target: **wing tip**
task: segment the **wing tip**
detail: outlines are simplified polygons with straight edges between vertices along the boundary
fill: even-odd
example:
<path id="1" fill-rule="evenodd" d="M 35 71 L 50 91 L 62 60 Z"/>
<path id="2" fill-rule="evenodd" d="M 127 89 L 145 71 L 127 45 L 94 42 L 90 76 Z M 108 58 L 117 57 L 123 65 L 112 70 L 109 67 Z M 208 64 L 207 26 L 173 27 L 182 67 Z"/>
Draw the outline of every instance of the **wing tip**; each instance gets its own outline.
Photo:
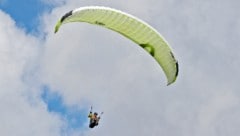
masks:
<path id="1" fill-rule="evenodd" d="M 168 80 L 167 86 L 168 86 L 175 82 L 178 76 L 179 70 L 179 66 L 177 60 L 176 62 L 176 70 L 175 75 L 173 80 Z"/>
<path id="2" fill-rule="evenodd" d="M 61 18 L 57 23 L 55 27 L 54 33 L 57 33 L 61 25 L 66 18 L 72 15 L 73 11 L 73 10 L 70 11 L 66 13 L 66 14 L 61 17 Z"/>
<path id="3" fill-rule="evenodd" d="M 59 20 L 56 25 L 55 28 L 54 33 L 57 33 L 61 25 L 61 20 Z"/>

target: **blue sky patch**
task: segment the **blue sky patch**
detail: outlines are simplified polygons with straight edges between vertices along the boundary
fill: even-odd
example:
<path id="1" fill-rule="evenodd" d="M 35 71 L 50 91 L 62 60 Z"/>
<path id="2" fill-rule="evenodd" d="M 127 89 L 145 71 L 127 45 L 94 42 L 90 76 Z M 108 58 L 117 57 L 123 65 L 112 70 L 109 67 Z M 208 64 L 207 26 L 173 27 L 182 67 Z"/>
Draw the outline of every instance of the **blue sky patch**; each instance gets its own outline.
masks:
<path id="1" fill-rule="evenodd" d="M 42 89 L 42 93 L 41 97 L 43 100 L 47 105 L 48 111 L 51 112 L 57 113 L 59 115 L 65 120 L 68 126 L 66 126 L 70 129 L 76 129 L 83 128 L 84 124 L 88 121 L 87 115 L 88 113 L 87 109 L 81 109 L 76 106 L 78 105 L 74 105 L 70 107 L 64 104 L 62 96 L 56 92 L 50 90 L 48 86 L 44 86 Z"/>
<path id="2" fill-rule="evenodd" d="M 28 32 L 37 32 L 37 30 L 39 26 L 39 18 L 43 12 L 50 11 L 53 7 L 42 2 L 42 0 L 4 0 L 4 1 L 0 3 L 0 9 L 11 16 L 15 21 L 17 25 L 18 26 L 23 28 Z"/>

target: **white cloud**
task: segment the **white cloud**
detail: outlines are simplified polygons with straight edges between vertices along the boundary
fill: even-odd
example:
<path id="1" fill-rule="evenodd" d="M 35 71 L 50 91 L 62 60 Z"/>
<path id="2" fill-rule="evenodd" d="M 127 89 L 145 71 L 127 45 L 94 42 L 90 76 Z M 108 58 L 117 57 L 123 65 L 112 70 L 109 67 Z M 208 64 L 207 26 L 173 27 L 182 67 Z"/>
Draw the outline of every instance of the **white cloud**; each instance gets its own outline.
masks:
<path id="1" fill-rule="evenodd" d="M 53 9 L 52 13 L 43 15 L 42 29 L 47 35 L 43 45 L 39 46 L 39 40 L 26 34 L 15 26 L 13 21 L 2 12 L 5 21 L 0 23 L 1 66 L 0 71 L 0 85 L 5 91 L 0 91 L 0 97 L 4 98 L 1 103 L 6 112 L 0 113 L 0 120 L 5 121 L 5 127 L 0 127 L 0 134 L 10 132 L 11 125 L 15 124 L 17 132 L 23 135 L 31 135 L 30 132 L 46 135 L 57 135 L 62 123 L 56 116 L 49 114 L 40 99 L 33 100 L 36 105 L 32 106 L 25 94 L 34 98 L 39 94 L 35 85 L 44 84 L 48 85 L 62 95 L 67 105 L 76 104 L 84 107 L 92 104 L 97 110 L 105 112 L 98 128 L 90 131 L 73 133 L 84 135 L 113 135 L 117 136 L 128 135 L 136 135 L 140 136 L 151 135 L 183 136 L 188 135 L 203 135 L 208 136 L 235 135 L 239 134 L 239 128 L 240 120 L 237 119 L 240 112 L 239 105 L 238 78 L 240 74 L 238 69 L 240 57 L 238 53 L 239 29 L 238 1 L 227 2 L 223 1 L 191 1 L 187 0 L 179 1 L 173 0 L 169 1 L 145 0 L 141 1 L 133 0 L 127 2 L 121 1 L 97 1 L 91 0 L 86 2 L 72 0 L 68 0 L 60 7 Z M 75 23 L 64 25 L 57 34 L 53 34 L 53 29 L 56 22 L 64 13 L 74 8 L 87 5 L 102 5 L 117 8 L 138 16 L 156 28 L 169 42 L 177 55 L 180 67 L 179 77 L 173 85 L 165 87 L 165 78 L 162 72 L 154 61 L 132 42 L 118 34 L 99 27 L 86 24 Z M 20 131 L 22 126 L 28 128 L 32 119 L 37 117 L 41 119 L 38 128 L 32 128 L 32 131 Z M 20 114 L 22 118 L 12 119 L 18 123 L 6 122 L 12 118 Z M 38 74 L 29 74 L 28 70 L 34 71 L 35 66 Z M 26 79 L 22 82 L 22 75 L 27 75 Z M 29 91 L 32 87 L 36 91 Z M 14 107 L 15 102 L 20 104 Z M 31 120 L 25 121 L 28 116 Z M 17 46 L 20 44 L 25 46 Z"/>
<path id="2" fill-rule="evenodd" d="M 221 91 L 214 95 L 211 99 L 206 101 L 200 109 L 200 112 L 198 117 L 199 121 L 199 127 L 198 132 L 197 130 L 199 136 L 204 135 L 211 135 L 216 136 L 214 135 L 219 135 L 217 131 L 215 130 L 220 126 L 224 126 L 224 122 L 223 124 L 219 124 L 218 120 L 220 120 L 227 115 L 227 116 L 231 116 L 235 113 L 234 112 L 230 113 L 230 115 L 228 111 L 232 110 L 238 106 L 240 104 L 239 101 L 238 97 L 237 97 L 229 90 L 224 90 L 226 91 L 222 92 Z M 226 126 L 226 128 L 231 127 L 233 126 Z M 231 135 L 230 132 L 229 135 Z"/>
<path id="3" fill-rule="evenodd" d="M 78 103 L 80 106 L 86 99 L 99 108 L 107 112 L 103 117 L 102 124 L 94 131 L 90 131 L 91 135 L 176 135 L 218 135 L 217 129 L 222 127 L 216 118 L 219 116 L 226 119 L 229 114 L 225 114 L 229 105 L 233 109 L 238 107 L 237 79 L 231 75 L 234 74 L 239 75 L 238 70 L 230 65 L 236 66 L 240 63 L 233 58 L 239 58 L 236 52 L 236 43 L 238 31 L 234 31 L 239 27 L 228 28 L 234 21 L 237 8 L 230 8 L 234 4 L 221 2 L 216 5 L 214 2 L 204 1 L 199 2 L 183 1 L 181 3 L 174 1 L 129 1 L 127 5 L 123 2 L 99 1 L 97 3 L 91 2 L 84 3 L 79 1 L 68 1 L 65 7 L 75 7 L 87 5 L 97 4 L 115 7 L 138 16 L 155 27 L 168 39 L 176 53 L 179 60 L 180 68 L 179 78 L 176 83 L 169 87 L 165 87 L 164 76 L 155 63 L 134 44 L 119 35 L 96 26 L 92 26 L 85 24 L 70 24 L 64 25 L 56 35 L 51 34 L 46 44 L 46 55 L 44 63 L 44 70 L 49 76 L 43 79 L 61 91 L 67 104 Z M 66 10 L 61 7 L 52 13 L 55 18 L 56 12 L 61 12 L 60 17 Z M 233 30 L 231 40 L 228 39 L 229 29 Z M 228 8 L 225 12 L 221 8 Z M 231 125 L 224 126 L 230 129 Z M 207 109 L 204 107 L 210 105 Z M 221 133 L 228 133 L 224 131 Z"/>
<path id="4" fill-rule="evenodd" d="M 16 27 L 14 22 L 9 16 L 2 12 L 0 12 L 0 18 L 5 21 L 0 21 L 0 55 L 1 53 L 0 62 L 1 67 L 0 70 L 0 105 L 1 109 L 0 116 L 0 134 L 3 135 L 13 136 L 17 135 L 21 136 L 32 135 L 58 135 L 59 131 L 59 126 L 61 126 L 61 122 L 57 116 L 52 115 L 47 112 L 46 106 L 38 100 L 33 99 L 36 95 L 37 91 L 35 87 L 28 84 L 28 77 L 23 76 L 29 76 L 31 68 L 32 64 L 35 60 L 39 52 L 39 41 L 35 38 L 27 34 L 22 30 Z M 31 98 L 31 104 L 29 98 Z"/>
<path id="5" fill-rule="evenodd" d="M 61 68 L 54 72 L 62 80 L 49 79 L 50 82 L 54 81 L 56 87 L 61 84 L 62 91 L 68 103 L 80 102 L 82 97 L 91 101 L 108 112 L 103 121 L 104 124 L 97 130 L 98 134 L 105 135 L 196 135 L 219 135 L 216 131 L 221 126 L 216 118 L 221 113 L 221 117 L 225 118 L 230 115 L 223 112 L 229 110 L 228 106 L 235 108 L 240 104 L 236 100 L 239 96 L 237 92 L 237 79 L 233 77 L 233 73 L 238 76 L 239 73 L 235 66 L 240 64 L 233 58 L 239 58 L 236 48 L 238 31 L 234 31 L 239 27 L 230 27 L 236 18 L 237 8 L 230 8 L 235 4 L 222 2 L 217 3 L 206 1 L 197 2 L 183 1 L 181 3 L 174 1 L 167 2 L 159 1 L 130 1 L 127 7 L 123 2 L 107 2 L 103 5 L 111 5 L 116 8 L 124 9 L 129 12 L 144 19 L 155 27 L 169 40 L 179 59 L 180 69 L 179 77 L 176 83 L 172 86 L 164 87 L 164 75 L 157 69 L 157 65 L 140 52 L 134 45 L 118 35 L 93 26 L 78 24 L 65 25 L 51 40 L 58 38 L 59 43 L 47 45 L 57 50 L 58 53 L 52 52 L 48 54 L 58 54 L 53 62 L 47 58 L 53 68 L 56 66 Z M 231 34 L 231 40 L 228 39 L 228 33 L 231 28 L 234 34 Z M 73 1 L 74 5 L 85 5 L 82 3 Z M 213 124 L 210 129 L 203 125 L 208 125 Z M 212 105 L 205 110 L 205 105 Z M 226 11 L 220 10 L 224 8 L 229 8 Z M 59 57 L 64 63 L 58 62 Z M 225 101 L 229 105 L 222 105 Z M 230 125 L 224 126 L 230 129 Z M 77 36 L 69 36 L 67 36 L 73 34 Z M 94 41 L 90 40 L 94 37 Z M 111 55 L 113 51 L 115 55 Z"/>

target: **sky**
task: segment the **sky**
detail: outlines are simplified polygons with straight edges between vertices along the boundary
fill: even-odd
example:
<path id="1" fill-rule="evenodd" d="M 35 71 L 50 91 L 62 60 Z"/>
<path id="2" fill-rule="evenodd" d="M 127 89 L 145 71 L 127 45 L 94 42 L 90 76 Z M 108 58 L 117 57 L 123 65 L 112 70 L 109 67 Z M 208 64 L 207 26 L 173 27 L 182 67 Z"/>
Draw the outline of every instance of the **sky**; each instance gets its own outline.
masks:
<path id="1" fill-rule="evenodd" d="M 0 116 L 0 135 L 15 136 L 89 136 L 113 136 L 153 136 L 157 135 L 170 136 L 234 136 L 239 134 L 240 118 L 240 103 L 239 82 L 240 72 L 238 68 L 240 64 L 239 44 L 240 30 L 240 2 L 236 0 L 141 0 L 124 0 L 120 1 L 108 0 L 24 0 L 20 1 L 14 0 L 0 0 L 0 105 L 1 109 Z M 64 25 L 57 34 L 54 34 L 54 27 L 58 19 L 67 12 L 76 8 L 90 5 L 105 6 L 121 10 L 142 19 L 160 32 L 169 43 L 175 54 L 179 64 L 179 76 L 174 84 L 166 87 L 166 79 L 163 72 L 155 61 L 133 42 L 115 32 L 97 26 L 81 23 L 75 23 Z M 93 105 L 93 111 L 104 112 L 102 116 L 98 127 L 89 130 L 87 114 Z"/>

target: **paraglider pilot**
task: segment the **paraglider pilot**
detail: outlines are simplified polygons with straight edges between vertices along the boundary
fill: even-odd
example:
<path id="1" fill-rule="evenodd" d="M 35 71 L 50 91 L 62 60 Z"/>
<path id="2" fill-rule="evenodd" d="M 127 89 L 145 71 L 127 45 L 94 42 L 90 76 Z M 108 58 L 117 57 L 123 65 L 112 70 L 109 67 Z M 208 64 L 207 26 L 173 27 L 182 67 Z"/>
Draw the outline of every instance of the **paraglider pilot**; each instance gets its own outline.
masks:
<path id="1" fill-rule="evenodd" d="M 92 112 L 92 106 L 91 109 L 89 113 L 88 118 L 90 118 L 89 128 L 93 128 L 98 125 L 99 119 L 100 121 L 100 115 L 99 117 L 97 112 L 94 112 L 94 115 Z"/>

